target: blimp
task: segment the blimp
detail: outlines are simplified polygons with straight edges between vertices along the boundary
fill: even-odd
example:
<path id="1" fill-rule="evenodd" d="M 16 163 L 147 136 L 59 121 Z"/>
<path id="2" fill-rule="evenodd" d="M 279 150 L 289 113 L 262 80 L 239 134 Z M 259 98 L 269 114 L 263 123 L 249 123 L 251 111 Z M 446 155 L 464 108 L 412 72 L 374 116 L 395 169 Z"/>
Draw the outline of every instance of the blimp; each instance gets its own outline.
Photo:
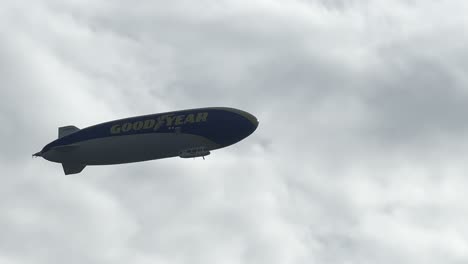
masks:
<path id="1" fill-rule="evenodd" d="M 61 163 L 66 175 L 80 173 L 87 165 L 107 165 L 137 162 L 174 157 L 187 158 L 203 157 L 210 155 L 211 151 L 229 146 L 238 142 L 252 134 L 257 128 L 259 123 L 257 118 L 248 112 L 233 108 L 223 107 L 208 107 L 153 114 L 120 119 L 99 124 L 80 129 L 72 125 L 59 127 L 57 139 L 44 146 L 42 150 L 34 154 L 33 157 L 41 157 L 49 161 Z"/>

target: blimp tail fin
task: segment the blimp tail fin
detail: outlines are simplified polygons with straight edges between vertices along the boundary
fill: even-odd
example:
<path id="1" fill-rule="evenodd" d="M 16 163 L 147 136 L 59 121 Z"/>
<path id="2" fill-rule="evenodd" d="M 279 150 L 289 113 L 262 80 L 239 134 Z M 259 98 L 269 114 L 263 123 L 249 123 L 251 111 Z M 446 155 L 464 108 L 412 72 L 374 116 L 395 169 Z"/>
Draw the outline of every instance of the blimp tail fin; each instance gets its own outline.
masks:
<path id="1" fill-rule="evenodd" d="M 75 163 L 62 163 L 62 165 L 65 175 L 74 174 L 80 173 L 86 166 L 87 165 Z"/>
<path id="2" fill-rule="evenodd" d="M 79 131 L 80 129 L 74 126 L 65 126 L 63 127 L 59 127 L 58 130 L 58 138 L 61 138 L 68 135 L 73 133 Z"/>

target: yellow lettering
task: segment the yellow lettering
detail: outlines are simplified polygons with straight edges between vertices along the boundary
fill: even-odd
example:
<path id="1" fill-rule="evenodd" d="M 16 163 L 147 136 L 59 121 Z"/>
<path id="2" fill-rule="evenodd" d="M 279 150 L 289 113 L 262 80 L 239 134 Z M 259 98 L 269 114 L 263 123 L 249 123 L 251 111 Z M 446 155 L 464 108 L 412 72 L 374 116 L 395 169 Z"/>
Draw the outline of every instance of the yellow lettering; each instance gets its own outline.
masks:
<path id="1" fill-rule="evenodd" d="M 188 115 L 187 116 L 185 120 L 185 123 L 194 123 L 194 115 L 192 114 L 190 114 Z"/>
<path id="2" fill-rule="evenodd" d="M 130 123 L 126 123 L 124 124 L 123 124 L 122 128 L 122 132 L 127 132 L 131 130 L 132 126 L 132 124 Z"/>
<path id="3" fill-rule="evenodd" d="M 158 130 L 164 123 L 165 116 L 162 116 L 158 117 L 158 119 L 156 125 L 154 127 L 154 131 Z"/>
<path id="4" fill-rule="evenodd" d="M 137 121 L 133 123 L 133 130 L 141 130 L 143 127 L 144 123 L 141 121 Z"/>
<path id="5" fill-rule="evenodd" d="M 186 116 L 182 115 L 180 115 L 176 117 L 175 121 L 175 125 L 183 125 L 184 123 L 183 124 L 184 118 Z"/>
<path id="6" fill-rule="evenodd" d="M 166 116 L 167 125 L 166 123 L 167 126 L 171 126 L 173 121 L 174 121 L 175 117 L 169 116 L 170 115 Z"/>
<path id="7" fill-rule="evenodd" d="M 121 132 L 121 129 L 119 124 L 115 124 L 117 125 L 112 126 L 110 130 L 111 134 L 117 134 Z"/>
<path id="8" fill-rule="evenodd" d="M 154 131 L 158 130 L 161 126 L 163 126 L 166 120 L 170 115 L 165 115 L 158 117 L 158 119 L 156 125 L 154 127 Z M 170 122 L 172 122 L 173 118 L 172 118 Z"/>
<path id="9" fill-rule="evenodd" d="M 207 121 L 208 113 L 206 112 L 202 112 L 204 113 L 198 113 L 196 118 L 196 122 L 203 122 L 201 121 L 205 122 Z"/>
<path id="10" fill-rule="evenodd" d="M 153 119 L 149 119 L 144 121 L 143 129 L 147 129 L 152 128 L 155 124 L 155 120 Z"/>

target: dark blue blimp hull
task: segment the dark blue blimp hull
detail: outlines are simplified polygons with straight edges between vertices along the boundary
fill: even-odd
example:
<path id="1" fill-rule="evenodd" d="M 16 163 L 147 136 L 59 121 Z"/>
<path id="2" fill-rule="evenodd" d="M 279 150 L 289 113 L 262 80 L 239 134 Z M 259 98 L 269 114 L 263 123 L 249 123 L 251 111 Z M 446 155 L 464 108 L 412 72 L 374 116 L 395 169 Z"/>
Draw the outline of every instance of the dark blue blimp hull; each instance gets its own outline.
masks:
<path id="1" fill-rule="evenodd" d="M 255 131 L 258 125 L 257 119 L 249 113 L 234 108 L 202 108 L 134 117 L 103 123 L 80 130 L 72 126 L 63 127 L 59 129 L 59 138 L 45 146 L 42 150 L 34 155 L 41 156 L 50 161 L 62 163 L 66 174 L 78 173 L 87 165 L 102 165 L 126 163 L 180 156 L 185 158 L 189 157 L 206 156 L 213 150 L 231 145 L 245 138 Z"/>

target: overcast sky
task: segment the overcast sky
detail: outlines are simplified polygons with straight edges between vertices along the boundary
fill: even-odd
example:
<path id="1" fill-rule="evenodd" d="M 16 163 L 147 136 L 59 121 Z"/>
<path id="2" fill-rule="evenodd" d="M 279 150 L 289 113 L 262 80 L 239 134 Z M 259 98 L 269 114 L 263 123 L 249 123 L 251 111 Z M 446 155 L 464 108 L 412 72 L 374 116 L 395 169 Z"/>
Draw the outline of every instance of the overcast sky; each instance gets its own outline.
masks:
<path id="1" fill-rule="evenodd" d="M 0 147 L 0 264 L 103 263 L 115 264 L 192 263 L 329 263 L 334 264 L 389 263 L 468 263 L 468 30 L 468 2 L 461 0 L 295 0 L 107 1 L 103 0 L 81 1 L 7 1 L 0 3 Z M 261 122 L 256 132 L 236 145 L 215 151 L 206 160 L 177 158 L 114 166 L 88 167 L 80 174 L 65 176 L 60 165 L 30 156 L 56 137 L 58 126 L 73 125 L 82 128 L 98 123 L 130 116 L 206 106 L 226 106 L 238 108 L 254 114 Z"/>

